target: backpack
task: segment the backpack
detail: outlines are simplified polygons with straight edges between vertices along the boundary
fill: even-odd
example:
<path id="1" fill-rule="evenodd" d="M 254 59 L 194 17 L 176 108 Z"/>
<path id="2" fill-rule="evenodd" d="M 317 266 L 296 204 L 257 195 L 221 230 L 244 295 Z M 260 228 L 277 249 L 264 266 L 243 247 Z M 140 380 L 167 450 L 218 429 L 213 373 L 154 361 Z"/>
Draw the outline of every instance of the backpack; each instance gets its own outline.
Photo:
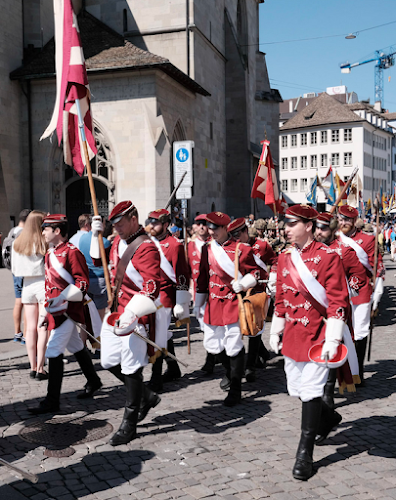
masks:
<path id="1" fill-rule="evenodd" d="M 2 245 L 2 255 L 3 263 L 4 267 L 10 270 L 11 270 L 11 254 L 12 244 L 18 235 L 15 234 L 15 228 L 12 228 L 6 238 L 4 238 Z"/>

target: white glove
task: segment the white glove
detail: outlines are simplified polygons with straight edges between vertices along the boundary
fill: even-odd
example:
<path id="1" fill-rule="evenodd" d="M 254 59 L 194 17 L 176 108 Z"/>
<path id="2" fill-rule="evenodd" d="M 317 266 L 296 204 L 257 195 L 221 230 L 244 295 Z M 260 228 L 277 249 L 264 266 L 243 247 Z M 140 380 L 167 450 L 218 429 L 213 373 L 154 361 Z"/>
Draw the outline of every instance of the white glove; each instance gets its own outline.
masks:
<path id="1" fill-rule="evenodd" d="M 173 309 L 173 313 L 176 319 L 180 319 L 189 318 L 189 305 L 192 298 L 191 294 L 185 290 L 176 290 L 176 304 Z"/>
<path id="2" fill-rule="evenodd" d="M 102 217 L 100 216 L 94 216 L 92 219 L 91 228 L 92 234 L 94 237 L 98 237 L 99 232 L 103 232 L 103 228 Z"/>
<path id="3" fill-rule="evenodd" d="M 138 294 L 133 295 L 132 299 L 128 303 L 125 308 L 125 311 L 129 311 L 138 318 L 151 314 L 155 313 L 157 311 L 157 307 L 153 300 L 146 296 L 138 293 Z"/>
<path id="4" fill-rule="evenodd" d="M 277 355 L 282 347 L 282 343 L 280 341 L 280 336 L 283 332 L 285 327 L 286 322 L 285 318 L 279 317 L 274 314 L 272 318 L 271 328 L 270 333 L 270 347 Z"/>
<path id="5" fill-rule="evenodd" d="M 231 282 L 233 290 L 235 293 L 239 293 L 242 291 L 246 291 L 250 288 L 256 287 L 257 281 L 252 274 L 247 274 L 240 279 L 235 280 L 235 279 Z"/>
<path id="6" fill-rule="evenodd" d="M 196 293 L 195 298 L 195 302 L 193 310 L 194 315 L 198 321 L 202 318 L 203 318 L 203 307 L 207 300 L 208 296 L 208 294 L 204 293 Z"/>
<path id="7" fill-rule="evenodd" d="M 67 307 L 67 301 L 76 302 L 82 301 L 83 295 L 80 289 L 74 285 L 70 284 L 61 292 L 59 296 L 53 298 L 48 301 L 46 308 L 47 311 L 52 314 L 57 312 L 64 311 Z"/>
<path id="8" fill-rule="evenodd" d="M 325 336 L 325 341 L 323 345 L 321 354 L 321 358 L 324 359 L 330 360 L 334 358 L 337 352 L 338 347 L 343 337 L 343 332 L 345 324 L 342 320 L 334 318 L 328 318 L 327 320 Z"/>
<path id="9" fill-rule="evenodd" d="M 275 272 L 270 272 L 269 279 L 267 286 L 268 291 L 271 298 L 274 298 L 276 294 L 276 287 L 277 273 Z"/>
<path id="10" fill-rule="evenodd" d="M 373 294 L 373 311 L 375 311 L 378 307 L 378 305 L 381 299 L 384 289 L 383 283 L 383 279 L 380 277 L 376 279 L 376 283 L 375 288 Z"/>
<path id="11" fill-rule="evenodd" d="M 203 308 L 201 307 L 197 307 L 197 306 L 193 308 L 193 313 L 196 318 L 198 321 L 204 317 L 202 316 L 204 316 L 202 312 Z"/>
<path id="12" fill-rule="evenodd" d="M 133 323 L 137 323 L 137 316 L 129 309 L 125 308 L 119 319 L 119 327 L 120 329 L 124 329 Z"/>

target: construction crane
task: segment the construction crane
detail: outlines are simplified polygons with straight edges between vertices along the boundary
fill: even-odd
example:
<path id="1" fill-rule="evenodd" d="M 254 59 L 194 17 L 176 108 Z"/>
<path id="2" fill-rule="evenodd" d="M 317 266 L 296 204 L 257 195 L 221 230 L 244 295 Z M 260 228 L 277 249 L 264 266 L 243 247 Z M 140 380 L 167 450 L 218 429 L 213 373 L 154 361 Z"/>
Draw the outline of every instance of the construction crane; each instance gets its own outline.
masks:
<path id="1" fill-rule="evenodd" d="M 350 73 L 352 68 L 368 63 L 372 62 L 376 62 L 374 70 L 374 85 L 375 101 L 381 101 L 381 108 L 383 104 L 383 70 L 394 66 L 395 62 L 395 57 L 396 51 L 394 50 L 387 54 L 381 51 L 375 51 L 375 57 L 364 61 L 358 62 L 352 64 L 348 63 L 344 63 L 340 65 L 341 71 L 343 73 Z"/>

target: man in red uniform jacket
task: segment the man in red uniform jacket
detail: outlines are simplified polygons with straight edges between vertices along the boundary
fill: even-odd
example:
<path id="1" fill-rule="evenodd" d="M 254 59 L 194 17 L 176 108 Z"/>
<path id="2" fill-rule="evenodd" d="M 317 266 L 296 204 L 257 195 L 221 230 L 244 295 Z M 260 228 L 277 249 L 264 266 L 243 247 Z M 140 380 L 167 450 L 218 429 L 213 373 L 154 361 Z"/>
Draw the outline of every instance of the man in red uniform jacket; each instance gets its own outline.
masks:
<path id="1" fill-rule="evenodd" d="M 159 347 L 166 347 L 171 354 L 175 354 L 172 334 L 169 330 L 172 312 L 177 319 L 189 318 L 189 306 L 191 299 L 189 288 L 190 275 L 182 242 L 171 235 L 168 230 L 170 219 L 170 213 L 163 208 L 150 212 L 148 216 L 151 239 L 159 251 L 160 257 L 160 299 L 163 307 L 157 313 L 162 317 L 156 324 L 156 337 Z M 163 382 L 167 382 L 180 378 L 181 374 L 179 366 L 176 360 L 165 357 L 168 367 L 162 377 L 162 363 L 163 359 L 161 355 L 154 364 L 150 384 L 154 391 L 161 391 Z"/>
<path id="2" fill-rule="evenodd" d="M 116 205 L 108 218 L 118 233 L 109 251 L 109 263 L 112 285 L 116 286 L 112 309 L 120 315 L 118 325 L 112 322 L 109 313 L 105 316 L 101 333 L 101 365 L 123 382 L 126 388 L 126 400 L 123 417 L 120 427 L 108 442 L 113 446 L 125 444 L 135 439 L 137 422 L 143 420 L 149 410 L 160 402 L 159 396 L 151 391 L 143 382 L 142 370 L 148 363 L 148 345 L 140 338 L 132 333 L 135 329 L 143 338 L 153 333 L 150 327 L 159 302 L 160 268 L 159 270 L 160 259 L 156 247 L 147 236 L 143 227 L 139 224 L 138 211 L 131 201 L 127 200 Z M 100 217 L 94 217 L 92 221 L 92 235 L 90 253 L 95 265 L 101 265 L 98 238 L 98 233 L 104 229 Z M 130 249 L 136 248 L 130 257 Z"/>
<path id="3" fill-rule="evenodd" d="M 241 399 L 241 382 L 244 371 L 244 345 L 239 325 L 238 302 L 236 294 L 256 286 L 261 274 L 254 260 L 252 249 L 249 245 L 241 243 L 238 250 L 239 268 L 239 276 L 235 280 L 235 264 L 237 241 L 228 234 L 227 227 L 231 221 L 229 216 L 220 212 L 207 213 L 206 218 L 212 241 L 203 247 L 197 284 L 196 300 L 194 310 L 197 320 L 201 317 L 202 311 L 201 307 L 206 303 L 204 315 L 204 346 L 207 351 L 215 355 L 217 354 L 228 371 L 227 376 L 230 381 L 230 391 L 224 402 L 225 406 L 233 406 L 239 403 Z"/>
<path id="4" fill-rule="evenodd" d="M 319 427 L 322 408 L 322 397 L 329 370 L 324 364 L 317 364 L 310 361 L 308 354 L 311 347 L 324 341 L 322 349 L 322 358 L 331 360 L 335 356 L 343 336 L 344 324 L 349 303 L 349 297 L 345 279 L 339 279 L 344 275 L 341 260 L 335 251 L 314 240 L 313 232 L 315 220 L 318 214 L 315 209 L 306 205 L 295 205 L 286 210 L 286 236 L 293 246 L 279 255 L 278 264 L 275 310 L 271 325 L 270 342 L 272 349 L 277 353 L 281 347 L 285 360 L 285 369 L 289 394 L 300 398 L 302 402 L 301 437 L 293 470 L 294 479 L 306 480 L 313 475 L 313 451 L 315 439 Z"/>
<path id="5" fill-rule="evenodd" d="M 84 305 L 84 297 L 89 285 L 89 274 L 85 258 L 78 248 L 68 242 L 68 220 L 64 214 L 53 214 L 46 217 L 43 221 L 43 235 L 50 248 L 45 257 L 45 288 L 48 329 L 51 333 L 47 345 L 46 355 L 48 362 L 49 373 L 47 395 L 37 408 L 30 409 L 30 413 L 41 414 L 58 410 L 63 376 L 63 354 L 66 349 L 75 356 L 87 380 L 84 392 L 77 397 L 81 399 L 91 397 L 102 385 L 93 365 L 90 354 L 81 340 L 76 323 L 85 324 Z"/>
<path id="6" fill-rule="evenodd" d="M 192 226 L 195 230 L 195 238 L 188 243 L 188 266 L 189 264 L 191 278 L 193 282 L 194 300 L 195 302 L 196 282 L 198 276 L 202 252 L 202 248 L 210 239 L 206 219 L 206 214 L 200 214 L 196 216 Z M 207 351 L 206 360 L 201 370 L 208 374 L 212 374 L 216 363 L 216 357 Z M 199 321 L 199 323 L 202 333 L 204 329 L 203 320 L 204 308 L 202 311 L 202 317 Z"/>
<path id="7" fill-rule="evenodd" d="M 383 281 L 385 274 L 385 269 L 381 255 L 378 251 L 377 271 L 374 292 L 371 284 L 370 289 L 371 300 L 368 294 L 352 298 L 353 322 L 356 349 L 359 363 L 359 373 L 361 381 L 360 386 L 364 386 L 364 361 L 370 327 L 370 323 L 371 309 L 376 310 L 383 292 Z M 366 273 L 369 280 L 373 281 L 374 256 L 375 248 L 375 236 L 367 234 L 359 230 L 355 227 L 355 223 L 358 216 L 358 212 L 355 208 L 347 205 L 338 208 L 338 217 L 340 232 L 340 238 L 354 249 L 360 261 L 366 269 Z"/>

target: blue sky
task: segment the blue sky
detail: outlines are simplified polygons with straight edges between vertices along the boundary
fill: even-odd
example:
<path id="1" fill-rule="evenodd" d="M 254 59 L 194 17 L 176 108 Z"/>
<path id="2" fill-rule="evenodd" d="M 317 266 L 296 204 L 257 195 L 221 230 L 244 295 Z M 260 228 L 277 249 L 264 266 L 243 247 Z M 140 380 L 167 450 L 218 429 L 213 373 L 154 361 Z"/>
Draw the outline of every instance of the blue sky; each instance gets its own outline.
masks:
<path id="1" fill-rule="evenodd" d="M 350 74 L 341 74 L 340 63 L 362 61 L 374 56 L 376 50 L 390 51 L 392 44 L 396 52 L 396 0 L 266 0 L 260 7 L 260 50 L 266 53 L 266 60 L 271 86 L 278 89 L 284 99 L 300 96 L 304 93 L 325 91 L 326 87 L 346 85 L 348 90 L 356 92 L 360 100 L 370 98 L 370 103 L 374 102 L 374 61 L 352 69 Z M 396 65 L 384 71 L 384 106 L 391 112 L 396 111 Z M 266 43 L 305 38 L 317 38 L 312 40 L 283 43 Z M 352 40 L 345 39 L 345 33 L 359 32 L 356 38 Z M 388 25 L 364 31 L 368 28 L 392 22 Z"/>

